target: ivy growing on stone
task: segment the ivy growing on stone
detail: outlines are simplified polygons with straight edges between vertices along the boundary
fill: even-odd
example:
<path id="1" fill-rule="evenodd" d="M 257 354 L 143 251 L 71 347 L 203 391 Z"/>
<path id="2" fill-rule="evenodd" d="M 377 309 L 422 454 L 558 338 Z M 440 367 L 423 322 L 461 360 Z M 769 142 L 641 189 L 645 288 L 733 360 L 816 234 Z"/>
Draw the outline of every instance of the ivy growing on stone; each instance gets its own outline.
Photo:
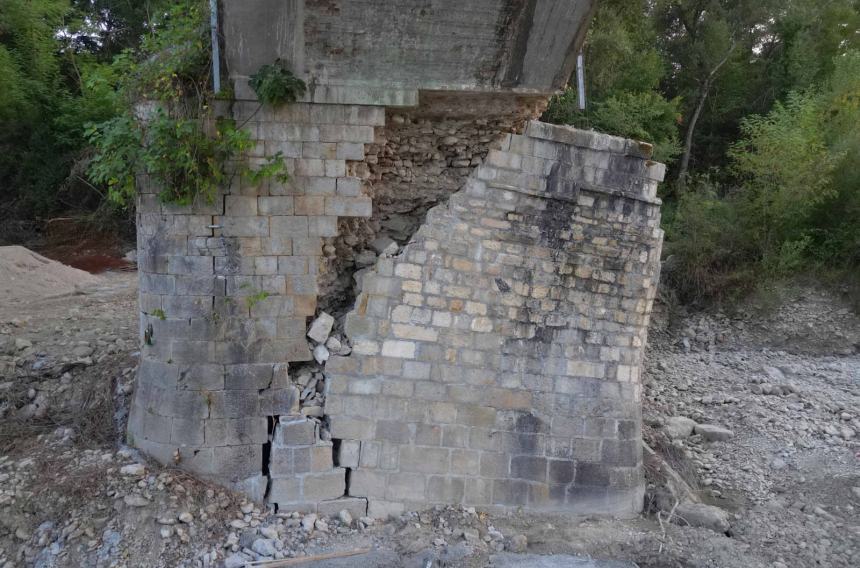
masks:
<path id="1" fill-rule="evenodd" d="M 306 88 L 304 81 L 297 77 L 287 68 L 282 60 L 278 59 L 274 63 L 262 66 L 250 79 L 249 84 L 261 103 L 277 107 L 287 103 L 294 102 L 305 94 Z"/>
<path id="2" fill-rule="evenodd" d="M 96 149 L 88 167 L 91 180 L 107 185 L 110 199 L 125 206 L 135 197 L 137 175 L 146 173 L 150 183 L 159 188 L 159 197 L 165 202 L 187 205 L 199 200 L 211 202 L 233 175 L 249 176 L 257 182 L 270 177 L 283 181 L 288 177 L 284 160 L 279 154 L 255 171 L 248 166 L 247 153 L 255 145 L 249 134 L 227 116 L 228 105 L 220 104 L 212 88 L 208 3 L 201 0 L 182 0 L 153 22 L 153 32 L 143 40 L 138 51 L 124 51 L 113 63 L 117 80 L 116 88 L 125 101 L 126 111 L 113 119 L 86 127 L 86 137 Z"/>

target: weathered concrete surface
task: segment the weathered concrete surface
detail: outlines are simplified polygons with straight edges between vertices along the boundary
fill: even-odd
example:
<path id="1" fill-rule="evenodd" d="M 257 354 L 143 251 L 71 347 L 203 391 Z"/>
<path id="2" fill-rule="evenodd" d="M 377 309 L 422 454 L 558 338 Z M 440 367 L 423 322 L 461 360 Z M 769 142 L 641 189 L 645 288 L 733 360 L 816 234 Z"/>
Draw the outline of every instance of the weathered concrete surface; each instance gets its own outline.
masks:
<path id="1" fill-rule="evenodd" d="M 521 91 L 546 93 L 562 88 L 567 81 L 594 2 L 590 0 L 546 1 L 532 0 L 440 0 L 416 2 L 381 2 L 377 0 L 329 0 L 324 2 L 295 0 L 245 0 L 225 3 L 223 20 L 227 63 L 240 97 L 249 96 L 243 80 L 263 65 L 281 57 L 315 89 L 333 85 L 353 87 L 340 92 L 347 96 L 369 96 L 374 89 L 472 90 Z M 336 102 L 368 102 L 354 99 Z"/>

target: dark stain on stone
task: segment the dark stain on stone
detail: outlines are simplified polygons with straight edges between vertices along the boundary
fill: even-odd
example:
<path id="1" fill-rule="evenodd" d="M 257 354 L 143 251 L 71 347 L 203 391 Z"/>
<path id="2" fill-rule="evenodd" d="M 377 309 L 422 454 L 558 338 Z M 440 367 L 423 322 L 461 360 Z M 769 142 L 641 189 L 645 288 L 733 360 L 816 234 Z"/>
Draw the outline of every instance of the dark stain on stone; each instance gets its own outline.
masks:
<path id="1" fill-rule="evenodd" d="M 538 326 L 536 329 L 531 341 L 546 344 L 551 344 L 555 337 L 555 330 L 546 327 Z"/>
<path id="2" fill-rule="evenodd" d="M 535 434 L 544 433 L 548 431 L 546 423 L 538 417 L 531 414 L 524 414 L 516 420 L 515 428 L 516 432 L 523 434 Z"/>
<path id="3" fill-rule="evenodd" d="M 501 82 L 503 87 L 511 87 L 518 86 L 522 79 L 523 67 L 525 60 L 530 35 L 534 21 L 534 17 L 537 0 L 527 0 L 520 13 L 515 24 L 515 33 L 508 57 L 509 57 L 509 62 L 506 73 Z"/>
<path id="4" fill-rule="evenodd" d="M 510 292 L 511 288 L 504 280 L 500 278 L 496 278 L 495 283 L 497 287 L 500 292 L 505 293 Z"/>
<path id="5" fill-rule="evenodd" d="M 623 214 L 626 216 L 630 216 L 635 210 L 635 203 L 630 200 L 623 200 Z"/>
<path id="6" fill-rule="evenodd" d="M 578 197 L 579 191 L 579 187 L 572 179 L 572 169 L 571 164 L 564 162 L 555 162 L 546 181 L 546 192 L 551 196 L 556 196 L 568 199 L 575 202 Z"/>
<path id="7" fill-rule="evenodd" d="M 496 25 L 497 44 L 498 48 L 492 66 L 496 68 L 492 75 L 493 83 L 505 87 L 517 87 L 520 83 L 526 54 L 534 17 L 537 0 L 508 0 L 499 11 L 499 15 Z"/>
<path id="8" fill-rule="evenodd" d="M 540 214 L 539 227 L 542 244 L 556 251 L 562 250 L 567 240 L 564 236 L 571 228 L 573 215 L 577 206 L 576 202 L 566 199 L 550 199 L 547 203 L 545 208 Z M 568 180 L 560 181 L 559 164 L 556 164 L 547 180 L 547 193 L 554 193 L 561 196 L 560 190 L 561 186 L 565 186 L 564 192 L 578 193 L 578 188 Z"/>

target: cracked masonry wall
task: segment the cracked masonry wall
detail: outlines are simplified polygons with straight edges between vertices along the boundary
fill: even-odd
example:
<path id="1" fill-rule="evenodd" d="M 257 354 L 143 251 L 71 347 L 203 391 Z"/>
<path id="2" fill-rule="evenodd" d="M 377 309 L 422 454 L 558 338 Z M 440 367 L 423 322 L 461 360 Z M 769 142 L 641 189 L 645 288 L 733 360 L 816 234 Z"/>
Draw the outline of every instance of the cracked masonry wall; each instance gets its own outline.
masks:
<path id="1" fill-rule="evenodd" d="M 370 515 L 381 516 L 441 503 L 626 515 L 642 508 L 641 431 L 639 371 L 658 274 L 662 238 L 656 189 L 665 168 L 649 160 L 649 146 L 605 135 L 531 122 L 524 135 L 509 135 L 470 179 L 465 189 L 428 213 L 427 221 L 398 256 L 379 260 L 346 320 L 345 331 L 353 345 L 350 357 L 333 357 L 327 364 L 329 391 L 326 407 L 333 439 L 352 440 L 348 447 L 359 447 L 350 478 L 350 495 L 368 497 Z"/>
<path id="2" fill-rule="evenodd" d="M 181 207 L 160 204 L 145 176 L 140 179 L 138 230 L 142 350 L 137 389 L 129 423 L 129 440 L 147 453 L 284 508 L 382 516 L 409 507 L 456 502 L 490 507 L 626 513 L 642 506 L 638 372 L 656 279 L 661 238 L 656 188 L 664 168 L 648 160 L 648 145 L 534 122 L 550 95 L 567 82 L 594 3 L 589 0 L 535 2 L 484 0 L 407 5 L 364 1 L 249 0 L 224 5 L 223 26 L 227 67 L 234 84 L 233 114 L 258 142 L 251 161 L 282 153 L 294 178 L 288 183 L 251 186 L 238 179 L 212 203 Z M 303 101 L 277 110 L 260 107 L 247 87 L 247 76 L 276 58 L 284 60 L 310 87 Z"/>

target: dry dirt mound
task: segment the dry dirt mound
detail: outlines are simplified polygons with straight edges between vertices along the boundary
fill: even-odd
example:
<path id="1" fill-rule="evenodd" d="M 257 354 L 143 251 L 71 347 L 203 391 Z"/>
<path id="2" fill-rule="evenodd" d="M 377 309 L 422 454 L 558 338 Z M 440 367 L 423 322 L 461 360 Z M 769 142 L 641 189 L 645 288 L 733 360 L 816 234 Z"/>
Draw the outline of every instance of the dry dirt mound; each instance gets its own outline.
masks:
<path id="1" fill-rule="evenodd" d="M 49 259 L 20 246 L 0 247 L 0 303 L 21 302 L 75 293 L 82 288 L 99 283 L 101 279 L 88 273 Z"/>

